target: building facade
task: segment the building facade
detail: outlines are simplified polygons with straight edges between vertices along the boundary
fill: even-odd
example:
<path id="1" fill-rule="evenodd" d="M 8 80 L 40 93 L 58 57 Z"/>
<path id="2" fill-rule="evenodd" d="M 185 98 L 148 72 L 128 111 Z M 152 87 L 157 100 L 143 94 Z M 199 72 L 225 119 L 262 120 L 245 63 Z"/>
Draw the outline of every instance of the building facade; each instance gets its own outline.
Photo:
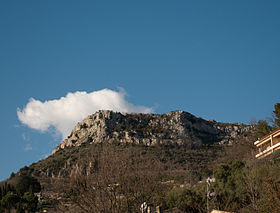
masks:
<path id="1" fill-rule="evenodd" d="M 275 151 L 280 149 L 280 128 L 279 128 L 274 131 L 273 131 L 262 138 L 257 140 L 254 144 L 258 149 L 256 154 L 255 157 L 259 159 L 269 155 L 273 153 Z"/>

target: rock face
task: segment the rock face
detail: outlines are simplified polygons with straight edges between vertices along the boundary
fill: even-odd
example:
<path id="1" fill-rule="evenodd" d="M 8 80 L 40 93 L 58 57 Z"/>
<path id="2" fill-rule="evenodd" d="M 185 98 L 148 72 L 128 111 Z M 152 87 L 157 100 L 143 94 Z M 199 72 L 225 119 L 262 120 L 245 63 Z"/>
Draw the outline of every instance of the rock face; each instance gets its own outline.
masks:
<path id="1" fill-rule="evenodd" d="M 53 153 L 66 147 L 79 146 L 84 143 L 100 143 L 104 141 L 111 142 L 141 144 L 146 146 L 163 145 L 187 145 L 191 143 L 199 144 L 204 143 L 209 143 L 232 144 L 237 137 L 245 134 L 253 130 L 255 126 L 251 126 L 237 123 L 218 123 L 214 121 L 208 121 L 196 117 L 188 112 L 180 111 L 173 111 L 167 114 L 124 114 L 116 112 L 104 110 L 101 110 L 92 115 L 89 116 L 81 122 L 77 124 L 68 138 L 63 141 L 60 145 L 53 150 Z"/>

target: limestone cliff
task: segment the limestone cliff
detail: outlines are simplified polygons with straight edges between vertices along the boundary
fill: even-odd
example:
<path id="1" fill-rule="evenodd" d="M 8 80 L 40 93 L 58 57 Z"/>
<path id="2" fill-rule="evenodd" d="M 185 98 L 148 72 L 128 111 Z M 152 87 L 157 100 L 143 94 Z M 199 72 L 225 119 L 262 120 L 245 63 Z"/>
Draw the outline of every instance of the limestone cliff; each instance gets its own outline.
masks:
<path id="1" fill-rule="evenodd" d="M 60 145 L 53 150 L 53 153 L 66 147 L 79 146 L 84 143 L 100 143 L 104 141 L 122 143 L 128 143 L 139 144 L 147 146 L 162 145 L 186 145 L 190 143 L 210 143 L 231 144 L 240 136 L 245 134 L 253 130 L 255 126 L 246 125 L 238 123 L 218 123 L 214 121 L 208 121 L 201 118 L 198 118 L 188 112 L 180 111 L 173 111 L 167 114 L 124 114 L 117 112 L 102 110 L 92 114 L 76 125 L 69 137 L 63 141 Z"/>

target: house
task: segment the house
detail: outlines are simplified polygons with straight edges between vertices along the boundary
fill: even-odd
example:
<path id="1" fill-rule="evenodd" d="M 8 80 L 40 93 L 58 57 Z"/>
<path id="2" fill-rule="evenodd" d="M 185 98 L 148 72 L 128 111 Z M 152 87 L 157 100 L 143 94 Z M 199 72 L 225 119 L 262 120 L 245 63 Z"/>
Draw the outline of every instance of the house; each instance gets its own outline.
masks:
<path id="1" fill-rule="evenodd" d="M 280 128 L 279 128 L 274 131 L 271 132 L 262 138 L 257 140 L 254 144 L 258 149 L 256 155 L 254 156 L 258 159 L 262 158 L 271 154 L 276 150 L 280 149 Z"/>

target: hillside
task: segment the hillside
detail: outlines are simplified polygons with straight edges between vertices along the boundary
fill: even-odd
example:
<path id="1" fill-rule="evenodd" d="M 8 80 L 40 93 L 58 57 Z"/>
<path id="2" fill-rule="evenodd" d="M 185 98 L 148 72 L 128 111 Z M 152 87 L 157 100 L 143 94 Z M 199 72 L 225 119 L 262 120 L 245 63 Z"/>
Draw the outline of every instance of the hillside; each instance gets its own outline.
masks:
<path id="1" fill-rule="evenodd" d="M 67 139 L 63 140 L 61 144 L 53 150 L 53 154 L 46 159 L 34 164 L 31 167 L 37 177 L 63 177 L 71 174 L 72 169 L 78 165 L 87 156 L 95 154 L 98 144 L 107 143 L 122 147 L 132 146 L 136 149 L 144 150 L 156 157 L 160 157 L 162 161 L 177 165 L 182 169 L 191 168 L 200 170 L 211 167 L 211 163 L 220 156 L 224 144 L 229 145 L 236 143 L 246 136 L 250 135 L 255 127 L 237 123 L 218 123 L 214 121 L 208 121 L 194 116 L 189 113 L 181 111 L 174 111 L 167 114 L 125 114 L 109 111 L 99 111 L 77 124 Z"/>
<path id="2" fill-rule="evenodd" d="M 255 127 L 238 123 L 220 123 L 213 121 L 208 121 L 183 111 L 174 111 L 167 114 L 125 114 L 103 110 L 89 116 L 77 124 L 67 139 L 63 140 L 61 144 L 54 149 L 52 155 L 45 159 L 26 167 L 22 168 L 16 176 L 26 175 L 36 177 L 42 185 L 42 192 L 47 199 L 56 203 L 58 198 L 66 199 L 63 203 L 71 201 L 67 189 L 76 187 L 72 181 L 79 177 L 87 178 L 86 182 L 95 184 L 99 177 L 105 185 L 119 184 L 126 179 L 125 184 L 132 180 L 128 177 L 141 177 L 138 181 L 147 178 L 138 173 L 141 169 L 150 179 L 156 182 L 172 182 L 162 192 L 175 184 L 194 186 L 199 181 L 212 174 L 218 161 L 229 156 L 228 148 L 236 147 L 235 156 L 239 151 L 239 156 L 248 153 L 248 143 Z M 244 143 L 246 148 L 237 148 Z M 124 176 L 115 176 L 123 173 L 127 174 Z M 148 190 L 145 194 L 154 194 Z M 124 191 L 120 196 L 126 196 Z M 103 180 L 107 176 L 106 184 Z M 157 199 L 156 203 L 161 203 Z"/>

